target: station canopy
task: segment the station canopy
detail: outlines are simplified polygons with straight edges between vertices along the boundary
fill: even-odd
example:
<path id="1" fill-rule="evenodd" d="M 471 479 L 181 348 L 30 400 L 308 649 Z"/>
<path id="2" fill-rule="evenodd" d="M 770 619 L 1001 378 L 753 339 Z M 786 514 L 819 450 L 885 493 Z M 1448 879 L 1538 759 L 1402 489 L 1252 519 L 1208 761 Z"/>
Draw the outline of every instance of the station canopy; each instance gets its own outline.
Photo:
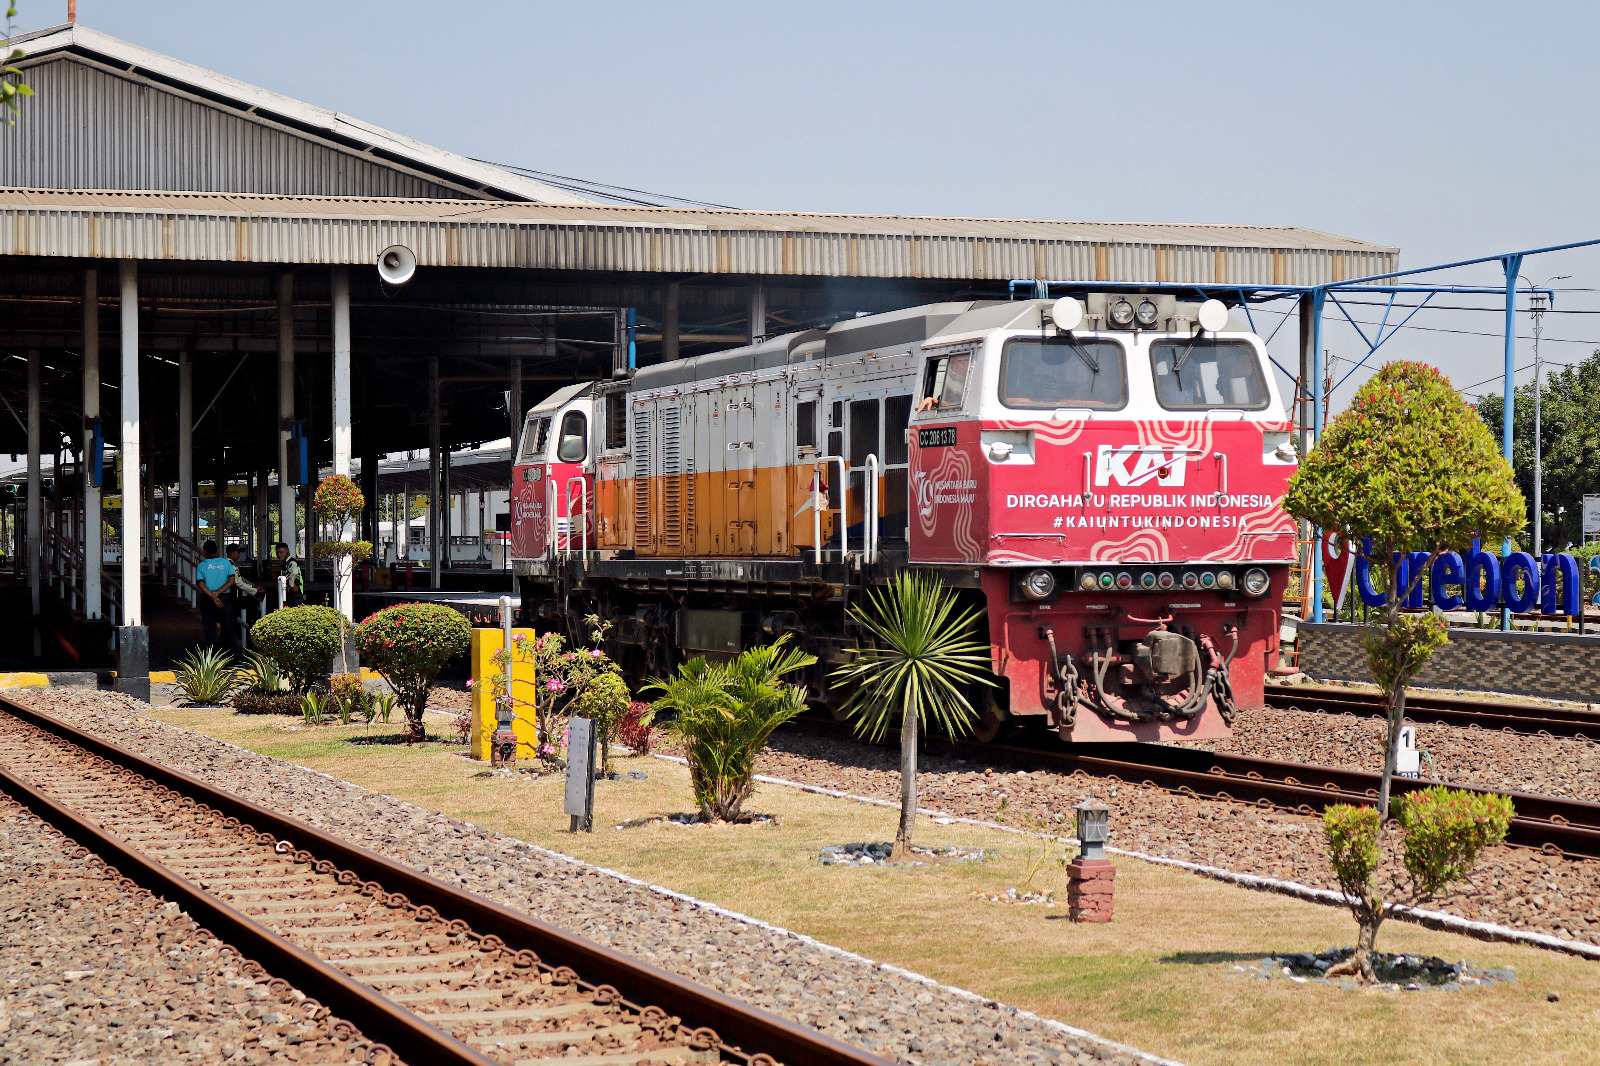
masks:
<path id="1" fill-rule="evenodd" d="M 507 436 L 512 366 L 520 369 L 523 408 L 568 382 L 606 376 L 631 357 L 637 365 L 746 343 L 751 338 L 931 301 L 1007 297 L 1012 279 L 1253 285 L 1315 285 L 1393 270 L 1398 250 L 1297 227 L 906 217 L 708 209 L 605 202 L 588 189 L 479 162 L 72 24 L 22 35 L 24 79 L 35 89 L 16 124 L 0 133 L 0 395 L 20 411 L 28 350 L 40 352 L 44 370 L 45 451 L 82 430 L 81 362 L 85 271 L 98 268 L 102 363 L 117 358 L 118 260 L 138 260 L 145 460 L 155 480 L 175 481 L 177 366 L 185 356 L 194 368 L 196 475 L 203 481 L 269 470 L 276 464 L 279 300 L 283 275 L 292 275 L 297 391 L 319 459 L 330 454 L 331 266 L 347 266 L 350 275 L 355 453 L 364 457 L 427 445 L 428 362 L 439 359 L 445 445 L 458 446 Z M 374 267 L 381 251 L 397 244 L 416 253 L 416 276 L 402 287 L 382 283 Z M 0 452 L 24 449 L 18 420 L 0 411 Z M 118 419 L 115 388 L 101 390 L 107 426 Z"/>

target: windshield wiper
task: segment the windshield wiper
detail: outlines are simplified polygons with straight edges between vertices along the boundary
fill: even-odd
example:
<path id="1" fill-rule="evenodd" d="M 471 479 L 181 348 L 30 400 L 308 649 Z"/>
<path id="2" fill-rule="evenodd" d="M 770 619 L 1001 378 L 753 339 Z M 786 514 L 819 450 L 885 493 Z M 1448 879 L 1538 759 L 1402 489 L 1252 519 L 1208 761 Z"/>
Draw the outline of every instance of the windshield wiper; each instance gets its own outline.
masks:
<path id="1" fill-rule="evenodd" d="M 1082 360 L 1089 368 L 1093 374 L 1097 375 L 1101 372 L 1101 368 L 1097 360 L 1092 357 L 1079 343 L 1076 339 L 1069 334 L 1068 337 L 1069 342 Z"/>

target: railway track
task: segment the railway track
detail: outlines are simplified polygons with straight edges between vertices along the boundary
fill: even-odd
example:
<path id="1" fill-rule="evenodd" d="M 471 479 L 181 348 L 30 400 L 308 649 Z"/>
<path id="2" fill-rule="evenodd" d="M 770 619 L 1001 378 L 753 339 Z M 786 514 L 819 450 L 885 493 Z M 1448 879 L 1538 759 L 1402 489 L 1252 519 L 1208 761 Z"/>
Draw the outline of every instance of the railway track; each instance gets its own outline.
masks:
<path id="1" fill-rule="evenodd" d="M 1040 769 L 1069 774 L 1080 771 L 1104 779 L 1150 785 L 1189 796 L 1243 801 L 1313 815 L 1336 803 L 1368 803 L 1376 799 L 1381 778 L 1378 773 L 1328 767 L 1164 745 L 1139 743 L 1083 745 L 1071 750 L 1050 734 L 1031 744 L 991 743 L 928 737 L 929 747 L 982 764 L 1003 764 L 1022 769 Z M 1517 810 L 1507 837 L 1507 844 L 1575 858 L 1600 859 L 1600 803 L 1492 789 L 1426 779 L 1395 778 L 1393 784 L 1396 795 L 1443 783 L 1470 791 L 1511 796 Z M 854 735 L 846 724 L 808 716 L 802 726 L 834 735 Z"/>
<path id="2" fill-rule="evenodd" d="M 1408 695 L 1406 702 L 1407 719 L 1536 735 L 1582 737 L 1600 741 L 1600 712 L 1529 704 L 1496 703 L 1434 696 Z M 1269 686 L 1266 691 L 1266 706 L 1282 709 L 1355 714 L 1365 716 L 1382 716 L 1384 712 L 1383 698 L 1377 694 L 1338 688 L 1311 686 Z"/>
<path id="3" fill-rule="evenodd" d="M 462 890 L 104 741 L 38 711 L 0 699 L 0 790 L 104 860 L 121 875 L 180 905 L 211 932 L 414 1066 L 484 1066 L 558 1059 L 569 1066 L 684 1066 L 701 1063 L 885 1066 L 879 1058 Z"/>

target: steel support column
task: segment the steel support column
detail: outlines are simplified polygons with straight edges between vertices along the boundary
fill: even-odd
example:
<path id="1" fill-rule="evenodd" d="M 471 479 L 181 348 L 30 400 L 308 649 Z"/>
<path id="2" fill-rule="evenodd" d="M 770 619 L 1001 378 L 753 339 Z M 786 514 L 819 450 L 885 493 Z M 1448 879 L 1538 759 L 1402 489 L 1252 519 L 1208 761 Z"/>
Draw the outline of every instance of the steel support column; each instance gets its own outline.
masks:
<path id="1" fill-rule="evenodd" d="M 41 393 L 42 360 L 39 350 L 31 349 L 27 351 L 27 448 L 26 551 L 25 562 L 28 575 L 31 609 L 33 620 L 32 654 L 36 658 L 42 654 L 42 638 L 40 626 L 43 560 L 41 556 L 42 494 L 41 461 L 42 432 Z"/>
<path id="2" fill-rule="evenodd" d="M 1324 433 L 1324 421 L 1322 319 L 1327 293 L 1325 289 L 1319 288 L 1310 292 L 1310 379 L 1308 387 L 1312 409 L 1310 446 L 1314 448 Z M 1322 531 L 1314 528 L 1310 570 L 1311 586 L 1308 594 L 1311 598 L 1313 622 L 1324 621 L 1322 555 L 1320 541 Z"/>
<path id="3" fill-rule="evenodd" d="M 178 532 L 186 539 L 194 540 L 197 536 L 197 493 L 194 471 L 193 430 L 194 426 L 193 407 L 193 354 L 185 350 L 179 354 L 178 379 L 178 443 Z"/>
<path id="4" fill-rule="evenodd" d="M 662 344 L 662 361 L 677 360 L 680 356 L 679 346 L 680 326 L 680 302 L 681 282 L 674 281 L 667 284 L 663 308 L 661 332 Z"/>
<path id="5" fill-rule="evenodd" d="M 82 457 L 82 479 L 84 503 L 83 547 L 84 553 L 84 611 L 86 619 L 100 619 L 103 615 L 102 572 L 103 562 L 101 488 L 94 484 L 95 462 L 104 455 L 96 453 L 94 424 L 101 418 L 100 393 L 98 271 L 92 268 L 85 270 L 83 308 L 83 366 L 82 399 L 84 422 Z"/>
<path id="6" fill-rule="evenodd" d="M 332 462 L 334 475 L 348 477 L 352 468 L 352 438 L 350 290 L 347 267 L 339 266 L 332 269 L 331 288 L 333 351 L 332 378 Z M 353 559 L 346 554 L 334 557 L 334 578 L 335 608 L 349 620 L 353 620 Z M 355 518 L 340 523 L 336 536 L 343 541 L 353 541 Z"/>
<path id="7" fill-rule="evenodd" d="M 1516 285 L 1523 258 L 1520 254 L 1504 256 L 1502 262 L 1505 274 L 1504 366 L 1502 449 L 1503 456 L 1514 472 L 1515 359 L 1515 311 Z M 1509 607 L 1501 607 L 1501 630 L 1511 629 Z M 1513 541 L 1508 535 L 1502 542 L 1502 558 L 1508 557 L 1513 550 Z"/>
<path id="8" fill-rule="evenodd" d="M 291 433 L 288 425 L 294 418 L 295 403 L 294 399 L 295 339 L 293 297 L 294 279 L 292 274 L 286 273 L 279 278 L 278 313 L 278 405 L 279 427 L 278 457 L 279 511 L 278 539 L 289 546 L 291 553 L 297 552 L 297 525 L 295 489 L 291 483 L 289 445 Z"/>
<path id="9" fill-rule="evenodd" d="M 442 578 L 440 542 L 441 438 L 441 392 L 438 356 L 432 356 L 428 363 L 429 497 L 428 509 L 429 567 L 432 589 L 441 588 Z"/>
<path id="10" fill-rule="evenodd" d="M 123 547 L 121 565 L 123 616 L 117 644 L 117 690 L 147 701 L 150 695 L 148 669 L 148 632 L 142 621 L 141 535 L 143 523 L 143 481 L 141 467 L 138 283 L 137 261 L 126 259 L 119 263 L 121 338 L 120 400 L 121 404 L 122 528 Z"/>
<path id="11" fill-rule="evenodd" d="M 758 277 L 753 281 L 749 297 L 749 339 L 752 345 L 766 335 L 767 323 L 767 313 L 766 298 L 763 279 Z"/>

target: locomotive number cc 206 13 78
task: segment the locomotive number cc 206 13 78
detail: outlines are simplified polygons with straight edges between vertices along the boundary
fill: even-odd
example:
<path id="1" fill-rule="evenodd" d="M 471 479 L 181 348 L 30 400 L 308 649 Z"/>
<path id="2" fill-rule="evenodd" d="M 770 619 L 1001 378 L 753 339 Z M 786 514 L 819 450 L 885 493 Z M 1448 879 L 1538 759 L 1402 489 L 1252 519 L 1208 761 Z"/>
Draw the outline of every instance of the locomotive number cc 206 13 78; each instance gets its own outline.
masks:
<path id="1" fill-rule="evenodd" d="M 957 426 L 944 426 L 940 427 L 922 428 L 918 430 L 918 445 L 922 448 L 930 448 L 951 447 L 957 445 Z"/>

